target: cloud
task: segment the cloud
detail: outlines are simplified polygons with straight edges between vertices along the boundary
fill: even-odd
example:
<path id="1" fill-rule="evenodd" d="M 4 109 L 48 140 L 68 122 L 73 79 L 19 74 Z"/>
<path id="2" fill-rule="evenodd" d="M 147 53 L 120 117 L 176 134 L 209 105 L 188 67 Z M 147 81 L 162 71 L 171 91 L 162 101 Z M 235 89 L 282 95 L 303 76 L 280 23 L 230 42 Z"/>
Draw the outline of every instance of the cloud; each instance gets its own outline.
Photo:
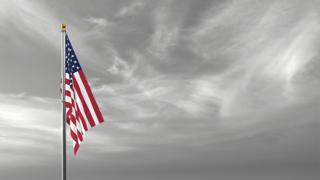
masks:
<path id="1" fill-rule="evenodd" d="M 113 74 L 117 74 L 121 73 L 126 74 L 128 72 L 129 66 L 126 62 L 117 56 L 114 57 L 114 62 L 112 66 L 108 69 L 109 72 Z M 130 76 L 130 74 L 127 74 L 127 76 Z"/>
<path id="2" fill-rule="evenodd" d="M 121 17 L 130 16 L 135 14 L 143 8 L 144 8 L 145 5 L 146 4 L 141 1 L 134 1 L 134 2 L 126 6 L 122 7 L 116 15 L 116 17 Z"/>
<path id="3" fill-rule="evenodd" d="M 103 27 L 103 28 L 108 26 L 112 26 L 115 24 L 111 22 L 110 22 L 107 20 L 103 18 L 96 18 L 91 17 L 84 19 L 84 20 L 95 25 L 99 27 Z"/>
<path id="4" fill-rule="evenodd" d="M 67 23 L 68 33 L 79 57 L 83 63 L 83 61 L 89 61 L 87 67 L 91 68 L 91 70 L 102 69 L 102 67 L 98 65 L 96 60 L 101 58 L 101 54 L 96 52 L 99 51 L 85 42 L 87 42 L 92 39 L 101 38 L 105 35 L 105 27 L 115 25 L 114 23 L 110 22 L 105 18 L 96 18 L 89 16 L 89 18 L 81 17 L 81 19 L 96 25 L 88 30 L 83 28 L 78 24 L 79 20 L 68 17 L 64 17 L 58 16 L 56 11 L 49 9 L 44 2 L 16 0 L 18 1 L 1 1 L 0 16 L 3 20 L 0 25 L 7 29 L 5 36 L 13 41 L 16 39 L 20 40 L 19 37 L 9 33 L 15 31 L 19 32 L 19 36 L 23 35 L 23 38 L 30 40 L 30 39 L 36 44 L 40 43 L 50 47 L 52 52 L 56 53 L 60 46 L 60 30 L 59 28 L 61 23 Z M 71 10 L 69 15 L 72 14 Z"/>
<path id="5" fill-rule="evenodd" d="M 299 74 L 304 69 L 304 65 L 313 59 L 318 54 L 312 48 L 317 42 L 317 30 L 319 27 L 313 11 L 308 12 L 302 11 L 297 14 L 293 14 L 293 11 L 297 10 L 297 6 L 293 5 L 285 5 L 280 2 L 271 2 L 255 3 L 252 1 L 231 3 L 227 2 L 221 5 L 224 8 L 218 8 L 214 6 L 203 14 L 204 20 L 191 30 L 191 34 L 190 39 L 193 43 L 193 51 L 201 57 L 210 65 L 214 62 L 221 62 L 220 74 L 205 74 L 201 79 L 212 84 L 213 93 L 217 89 L 222 93 L 215 95 L 221 99 L 221 114 L 247 113 L 256 108 L 265 108 L 273 106 L 289 105 L 296 98 L 292 95 L 298 87 L 293 82 L 293 77 Z M 246 9 L 248 4 L 254 8 Z M 287 18 L 289 21 L 282 21 Z M 220 84 L 220 81 L 224 83 L 224 85 Z"/>
<path id="6" fill-rule="evenodd" d="M 14 95 L 0 94 L 0 126 L 3 130 L 0 134 L 0 154 L 4 157 L 0 164 L 6 164 L 10 171 L 23 166 L 27 178 L 32 168 L 45 173 L 60 164 L 60 103 L 58 99 L 59 77 L 59 56 L 58 49 L 60 41 L 58 25 L 60 19 L 68 20 L 69 35 L 106 121 L 86 134 L 79 156 L 68 158 L 70 176 L 85 179 L 104 179 L 106 174 L 115 179 L 146 179 L 146 177 L 136 178 L 141 174 L 154 179 L 213 179 L 218 177 L 211 172 L 233 172 L 241 170 L 248 174 L 261 170 L 288 169 L 302 170 L 318 165 L 318 146 L 319 86 L 319 29 L 316 6 L 310 0 L 302 2 L 276 1 L 196 1 L 165 1 L 149 3 L 140 1 L 129 2 L 119 1 L 89 2 L 72 0 L 67 2 L 61 1 L 40 2 L 35 1 L 16 3 L 3 1 L 0 11 L 0 43 L 1 59 L 4 65 L 0 67 L 2 90 L 18 92 Z M 37 41 L 56 46 L 56 51 L 46 46 L 40 47 Z M 8 172 L 1 173 L 1 179 L 6 179 Z M 71 142 L 68 142 L 68 154 L 71 154 Z M 33 26 L 38 23 L 43 24 L 37 29 Z M 56 35 L 48 36 L 53 30 Z M 11 25 L 10 17 L 15 20 Z M 27 77 L 34 72 L 32 78 Z"/>
<path id="7" fill-rule="evenodd" d="M 22 94 L 0 94 L 0 121 L 0 126 L 2 130 L 0 133 L 0 141 L 2 145 L 0 148 L 0 154 L 6 157 L 0 164 L 8 166 L 27 166 L 29 165 L 36 166 L 43 163 L 42 157 L 47 155 L 51 162 L 52 158 L 59 155 L 59 147 L 61 136 L 61 101 L 57 99 L 29 96 Z M 126 149 L 130 149 L 130 146 L 120 144 L 114 141 L 114 138 L 108 138 L 103 134 L 99 133 L 99 129 L 94 132 L 86 133 L 85 138 L 87 142 L 82 145 L 85 146 L 89 146 L 82 151 L 97 151 L 97 148 L 90 148 L 90 146 L 97 147 L 101 146 L 104 147 L 109 146 L 108 151 L 113 151 L 118 152 Z M 67 141 L 68 153 L 72 155 L 71 150 L 72 144 L 69 137 L 69 132 L 67 128 Z M 21 162 L 22 158 L 26 162 L 33 162 L 28 164 Z"/>
<path id="8" fill-rule="evenodd" d="M 59 101 L 54 99 L 46 98 L 29 97 L 24 95 L 15 95 L 1 94 L 0 97 L 1 101 L 0 106 L 1 111 L 0 116 L 1 121 L 0 125 L 2 130 L 0 134 L 0 140 L 2 145 L 0 149 L 0 154 L 7 156 L 6 161 L 0 161 L 8 166 L 16 166 L 17 161 L 23 159 L 35 163 L 41 163 L 41 158 L 34 158 L 36 150 L 38 155 L 47 153 L 53 155 L 58 152 L 54 150 L 57 144 L 60 131 Z"/>
<path id="9" fill-rule="evenodd" d="M 59 39 L 59 25 L 61 22 L 46 10 L 46 7 L 41 4 L 34 1 L 29 1 L 17 0 L 15 1 L 1 1 L 2 6 L 0 12 L 1 12 L 0 17 L 4 20 L 0 23 L 4 28 L 9 28 L 13 25 L 20 27 L 19 30 L 25 34 L 32 37 L 36 39 L 40 37 L 44 39 L 54 46 L 57 44 L 55 39 Z M 41 36 L 35 36 L 39 34 Z"/>
<path id="10" fill-rule="evenodd" d="M 148 47 L 148 51 L 155 56 L 162 59 L 167 55 L 169 48 L 175 46 L 179 36 L 179 25 L 177 24 L 171 23 L 171 20 L 169 15 L 168 14 L 168 9 L 164 7 L 157 9 L 154 13 L 154 32 L 151 36 L 150 41 L 150 46 Z"/>

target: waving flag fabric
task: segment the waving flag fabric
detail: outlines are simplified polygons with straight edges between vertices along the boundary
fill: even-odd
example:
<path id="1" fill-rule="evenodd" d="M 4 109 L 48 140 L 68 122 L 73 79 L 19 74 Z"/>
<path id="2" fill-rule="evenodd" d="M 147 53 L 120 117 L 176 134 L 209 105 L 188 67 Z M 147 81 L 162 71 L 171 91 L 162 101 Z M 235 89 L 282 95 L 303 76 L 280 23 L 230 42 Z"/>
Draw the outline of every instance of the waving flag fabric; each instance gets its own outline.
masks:
<path id="1" fill-rule="evenodd" d="M 70 134 L 73 141 L 73 149 L 74 155 L 76 155 L 81 143 L 83 140 L 83 134 L 91 128 L 105 121 L 104 120 L 102 115 L 96 102 L 85 75 L 82 69 L 75 53 L 73 49 L 70 41 L 67 35 L 65 37 L 65 70 L 66 76 L 65 83 L 65 94 L 66 116 L 66 120 L 70 128 Z"/>

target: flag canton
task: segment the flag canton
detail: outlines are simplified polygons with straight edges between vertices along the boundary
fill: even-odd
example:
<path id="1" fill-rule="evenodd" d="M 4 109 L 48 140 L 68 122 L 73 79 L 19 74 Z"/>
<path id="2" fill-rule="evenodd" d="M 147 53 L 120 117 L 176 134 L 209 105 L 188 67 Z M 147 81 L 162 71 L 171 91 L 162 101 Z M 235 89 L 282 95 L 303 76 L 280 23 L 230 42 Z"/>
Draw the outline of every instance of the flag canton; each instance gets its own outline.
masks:
<path id="1" fill-rule="evenodd" d="M 79 62 L 73 49 L 70 41 L 67 35 L 66 34 L 65 49 L 65 72 L 69 74 L 70 80 L 73 80 L 72 79 L 73 74 L 82 69 Z M 72 82 L 73 81 L 70 81 L 71 84 L 69 85 L 72 85 Z"/>

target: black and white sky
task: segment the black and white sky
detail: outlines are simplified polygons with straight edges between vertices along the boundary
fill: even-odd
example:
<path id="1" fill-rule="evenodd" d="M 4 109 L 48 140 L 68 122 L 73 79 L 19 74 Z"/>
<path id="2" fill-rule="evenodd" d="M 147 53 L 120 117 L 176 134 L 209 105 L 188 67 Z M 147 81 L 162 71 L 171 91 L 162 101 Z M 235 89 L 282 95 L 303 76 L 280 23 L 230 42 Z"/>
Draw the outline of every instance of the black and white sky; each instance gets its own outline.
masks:
<path id="1" fill-rule="evenodd" d="M 60 57 L 61 40 L 59 27 L 62 22 L 67 23 L 67 31 L 77 55 L 90 83 L 106 122 L 88 132 L 77 156 L 72 156 L 72 144 L 68 135 L 68 178 L 79 180 L 225 180 L 302 180 L 314 180 L 320 178 L 320 140 L 320 0 L 312 0 L 145 0 L 0 0 L 0 180 L 55 180 L 60 178 L 61 146 Z"/>

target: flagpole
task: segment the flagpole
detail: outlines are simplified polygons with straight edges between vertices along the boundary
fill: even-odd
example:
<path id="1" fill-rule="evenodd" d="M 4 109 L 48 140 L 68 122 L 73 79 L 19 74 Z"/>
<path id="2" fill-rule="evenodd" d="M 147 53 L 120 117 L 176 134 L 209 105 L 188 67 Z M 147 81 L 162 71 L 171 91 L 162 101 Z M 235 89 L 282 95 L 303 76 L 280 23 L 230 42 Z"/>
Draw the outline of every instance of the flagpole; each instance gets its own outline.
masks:
<path id="1" fill-rule="evenodd" d="M 61 24 L 61 89 L 62 111 L 62 175 L 62 180 L 66 180 L 66 119 L 65 114 L 66 116 L 65 101 L 65 42 L 66 26 L 65 24 Z"/>

